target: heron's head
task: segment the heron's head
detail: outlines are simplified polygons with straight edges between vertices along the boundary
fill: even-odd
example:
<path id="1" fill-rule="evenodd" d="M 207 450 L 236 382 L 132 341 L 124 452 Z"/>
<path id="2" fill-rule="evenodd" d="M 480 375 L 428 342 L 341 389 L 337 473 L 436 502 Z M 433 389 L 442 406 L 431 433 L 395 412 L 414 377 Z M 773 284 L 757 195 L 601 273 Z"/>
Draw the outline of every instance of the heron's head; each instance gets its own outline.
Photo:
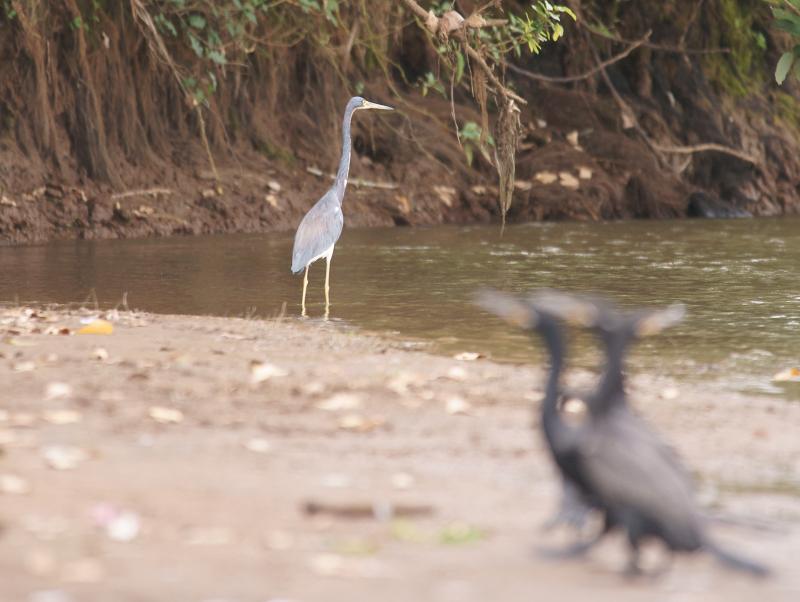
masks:
<path id="1" fill-rule="evenodd" d="M 371 102 L 361 97 L 355 97 L 349 101 L 355 105 L 354 110 L 364 109 L 391 110 L 395 110 L 391 107 Z"/>

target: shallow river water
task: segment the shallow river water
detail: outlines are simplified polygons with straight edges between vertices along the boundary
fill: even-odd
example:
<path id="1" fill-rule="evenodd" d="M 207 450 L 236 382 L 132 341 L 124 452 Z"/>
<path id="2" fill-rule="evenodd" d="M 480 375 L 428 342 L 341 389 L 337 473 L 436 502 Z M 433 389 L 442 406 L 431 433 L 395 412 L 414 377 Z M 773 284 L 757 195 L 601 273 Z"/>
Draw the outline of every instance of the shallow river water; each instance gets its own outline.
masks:
<path id="1" fill-rule="evenodd" d="M 345 229 L 332 260 L 331 318 L 373 331 L 396 334 L 405 339 L 429 341 L 438 352 L 479 351 L 500 359 L 537 361 L 542 355 L 525 337 L 470 304 L 471 292 L 484 285 L 520 292 L 545 287 L 606 294 L 626 306 L 659 306 L 674 302 L 686 303 L 689 315 L 681 325 L 641 344 L 631 358 L 634 368 L 680 378 L 710 380 L 732 390 L 766 393 L 797 400 L 799 384 L 778 385 L 770 381 L 777 370 L 800 364 L 800 219 L 750 219 L 746 220 L 642 221 L 603 223 L 542 223 L 509 227 L 501 239 L 497 226 L 373 229 Z M 276 316 L 281 312 L 297 317 L 303 278 L 290 275 L 292 233 L 121 241 L 64 242 L 38 246 L 0 248 L 0 303 L 26 302 L 55 303 L 81 302 L 94 294 L 103 307 L 118 305 L 125 292 L 131 308 L 163 313 Z M 324 262 L 312 265 L 308 309 L 312 319 L 323 314 Z M 578 338 L 574 362 L 584 366 L 596 365 L 597 357 L 585 338 Z"/>

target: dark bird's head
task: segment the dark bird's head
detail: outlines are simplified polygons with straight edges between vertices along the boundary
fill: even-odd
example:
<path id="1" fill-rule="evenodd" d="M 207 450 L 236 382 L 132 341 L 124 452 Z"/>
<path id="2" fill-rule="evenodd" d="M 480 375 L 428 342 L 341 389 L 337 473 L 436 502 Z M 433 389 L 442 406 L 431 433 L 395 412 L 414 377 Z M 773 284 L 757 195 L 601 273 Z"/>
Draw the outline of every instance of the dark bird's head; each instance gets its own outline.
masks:
<path id="1" fill-rule="evenodd" d="M 352 110 L 368 109 L 385 110 L 395 110 L 391 107 L 371 102 L 359 96 L 351 98 L 348 104 L 348 107 L 352 107 Z"/>
<path id="2" fill-rule="evenodd" d="M 524 330 L 535 330 L 542 327 L 543 322 L 547 320 L 547 315 L 539 312 L 529 303 L 523 299 L 511 294 L 491 289 L 484 289 L 477 292 L 474 296 L 474 303 L 485 310 L 501 318 L 505 321 Z"/>
<path id="3" fill-rule="evenodd" d="M 474 296 L 474 304 L 499 317 L 511 325 L 541 336 L 550 343 L 558 342 L 560 347 L 562 336 L 559 321 L 563 319 L 560 315 L 551 311 L 549 307 L 539 305 L 531 297 L 527 298 L 504 292 L 491 289 L 484 289 L 477 292 Z"/>
<path id="4" fill-rule="evenodd" d="M 484 289 L 477 292 L 474 297 L 475 304 L 513 325 L 528 331 L 535 331 L 545 335 L 557 330 L 559 321 L 574 324 L 587 324 L 594 319 L 591 306 L 567 295 L 561 296 L 553 290 L 553 296 L 549 296 L 550 291 L 541 291 L 524 297 L 491 289 Z"/>
<path id="5" fill-rule="evenodd" d="M 571 294 L 550 290 L 542 290 L 530 297 L 534 306 L 545 310 L 567 323 L 591 329 L 604 337 L 621 337 L 626 340 L 637 339 L 656 334 L 680 322 L 685 315 L 685 306 L 681 304 L 673 304 L 657 310 L 641 310 L 632 312 L 619 309 L 611 302 L 595 297 Z"/>

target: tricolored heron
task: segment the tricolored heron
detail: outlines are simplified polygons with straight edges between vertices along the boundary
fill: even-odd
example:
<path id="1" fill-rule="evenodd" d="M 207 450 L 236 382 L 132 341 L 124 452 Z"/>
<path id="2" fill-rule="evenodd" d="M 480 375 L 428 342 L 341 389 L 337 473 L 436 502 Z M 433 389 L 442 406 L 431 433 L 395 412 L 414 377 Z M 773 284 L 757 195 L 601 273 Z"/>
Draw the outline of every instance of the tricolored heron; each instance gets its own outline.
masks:
<path id="1" fill-rule="evenodd" d="M 619 529 L 627 535 L 631 553 L 628 571 L 638 573 L 638 554 L 641 541 L 648 538 L 660 539 L 672 552 L 708 551 L 727 566 L 760 576 L 767 575 L 767 569 L 721 548 L 707 535 L 703 518 L 695 503 L 689 476 L 672 449 L 639 417 L 630 410 L 625 397 L 623 374 L 624 352 L 634 338 L 657 332 L 679 320 L 683 311 L 675 306 L 660 311 L 631 314 L 619 312 L 610 305 L 568 295 L 551 293 L 524 300 L 502 293 L 490 291 L 479 295 L 478 302 L 484 308 L 525 329 L 538 332 L 547 347 L 551 361 L 541 413 L 546 442 L 564 479 L 579 491 L 584 503 L 603 512 L 605 526 L 595 539 L 575 545 L 566 550 L 569 555 L 583 553 L 608 532 Z M 579 426 L 571 426 L 559 415 L 560 379 L 565 353 L 565 343 L 559 319 L 590 327 L 601 337 L 606 353 L 606 371 L 596 391 L 587 397 L 588 419 Z"/>
<path id="2" fill-rule="evenodd" d="M 296 232 L 294 241 L 291 271 L 296 274 L 304 270 L 302 305 L 302 315 L 306 316 L 305 300 L 308 282 L 309 265 L 322 257 L 326 259 L 325 293 L 327 317 L 330 304 L 329 293 L 330 263 L 335 245 L 341 234 L 343 226 L 343 216 L 341 208 L 348 179 L 352 143 L 350 127 L 353 113 L 358 110 L 365 109 L 394 110 L 393 108 L 368 101 L 360 97 L 353 97 L 348 102 L 344 113 L 342 137 L 342 151 L 336 178 L 333 185 L 304 216 Z"/>

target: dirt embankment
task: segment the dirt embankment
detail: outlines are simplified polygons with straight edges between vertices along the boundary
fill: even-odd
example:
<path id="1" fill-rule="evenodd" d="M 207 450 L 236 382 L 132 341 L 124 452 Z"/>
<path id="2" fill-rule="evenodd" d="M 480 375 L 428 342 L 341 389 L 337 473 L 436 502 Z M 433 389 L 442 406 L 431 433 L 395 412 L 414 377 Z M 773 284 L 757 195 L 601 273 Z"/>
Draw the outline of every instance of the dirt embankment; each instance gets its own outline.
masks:
<path id="1" fill-rule="evenodd" d="M 382 2 L 370 19 L 353 6 L 344 9 L 327 45 L 311 36 L 243 55 L 241 64 L 201 72 L 217 86 L 212 95 L 185 88 L 197 60 L 174 39 L 165 51 L 147 25 L 144 2 L 95 4 L 87 15 L 81 2 L 18 4 L 0 15 L 0 244 L 63 238 L 102 238 L 291 229 L 328 185 L 339 155 L 341 110 L 353 90 L 399 108 L 392 115 L 358 115 L 355 120 L 352 176 L 381 186 L 350 186 L 345 211 L 349 225 L 403 225 L 486 222 L 498 219 L 496 176 L 490 147 L 484 156 L 473 136 L 456 141 L 455 130 L 483 122 L 466 81 L 453 88 L 454 105 L 432 89 L 422 97 L 418 81 L 448 72 L 419 28 L 390 2 Z M 778 215 L 800 211 L 800 104 L 796 82 L 778 90 L 769 76 L 786 40 L 774 34 L 765 2 L 710 0 L 687 12 L 677 3 L 643 4 L 617 15 L 617 3 L 583 2 L 581 23 L 614 23 L 611 39 L 570 23 L 564 41 L 546 46 L 541 56 L 517 58 L 504 77 L 530 104 L 520 107 L 521 131 L 510 220 L 651 218 L 687 216 Z M 302 11 L 286 7 L 288 22 L 310 30 L 331 25 L 321 14 L 317 24 Z M 264 37 L 287 33 L 268 29 L 281 20 L 263 19 Z"/>
<path id="2" fill-rule="evenodd" d="M 715 152 L 664 155 L 662 164 L 645 142 L 616 124 L 618 114 L 612 103 L 577 92 L 550 88 L 536 91 L 540 106 L 527 111 L 529 117 L 518 156 L 516 185 L 509 221 L 564 219 L 588 220 L 701 216 L 776 215 L 798 213 L 800 170 L 792 150 L 796 144 L 789 129 L 743 126 L 764 163 L 756 165 L 727 154 Z M 31 173 L 27 158 L 15 151 L 0 152 L 0 243 L 39 242 L 56 239 L 90 239 L 290 230 L 330 185 L 330 174 L 335 171 L 336 158 L 327 155 L 301 169 L 242 151 L 234 161 L 220 160 L 216 180 L 200 158 L 195 165 L 171 165 L 127 173 L 125 185 L 117 188 L 91 181 L 75 182 L 42 172 Z M 486 223 L 499 220 L 495 174 L 478 158 L 475 170 L 457 172 L 401 143 L 393 149 L 392 131 L 384 131 L 381 143 L 386 153 L 378 164 L 368 152 L 354 153 L 344 212 L 349 226 L 401 226 L 452 223 Z M 677 170 L 693 169 L 703 184 L 690 182 Z M 448 103 L 438 102 L 437 110 L 449 111 Z M 413 119 L 414 114 L 397 115 L 396 120 Z M 595 113 L 585 110 L 587 102 L 594 104 Z M 363 129 L 388 127 L 371 123 Z"/>
<path id="3" fill-rule="evenodd" d="M 764 582 L 725 571 L 705 556 L 679 557 L 663 576 L 638 580 L 623 579 L 624 541 L 612 538 L 581 562 L 553 562 L 534 553 L 534 546 L 560 545 L 567 533 L 542 533 L 539 528 L 558 502 L 559 484 L 538 434 L 531 430 L 532 409 L 541 395 L 540 369 L 439 357 L 319 322 L 272 322 L 108 312 L 112 335 L 74 334 L 92 313 L 12 309 L 0 310 L 0 501 L 0 596 L 3 600 L 118 601 L 225 600 L 247 602 L 268 600 L 513 601 L 542 597 L 564 600 L 653 600 L 790 602 L 800 597 L 800 577 L 795 569 L 800 519 L 800 441 L 788 426 L 800 421 L 800 406 L 758 396 L 720 399 L 711 392 L 644 375 L 633 378 L 632 403 L 673 442 L 699 480 L 703 505 L 748 525 L 713 524 L 717 539 L 771 565 L 777 574 Z M 659 392 L 678 387 L 678 398 L 662 399 Z M 587 375 L 577 374 L 572 384 L 585 384 Z M 653 549 L 655 566 L 664 559 Z"/>

